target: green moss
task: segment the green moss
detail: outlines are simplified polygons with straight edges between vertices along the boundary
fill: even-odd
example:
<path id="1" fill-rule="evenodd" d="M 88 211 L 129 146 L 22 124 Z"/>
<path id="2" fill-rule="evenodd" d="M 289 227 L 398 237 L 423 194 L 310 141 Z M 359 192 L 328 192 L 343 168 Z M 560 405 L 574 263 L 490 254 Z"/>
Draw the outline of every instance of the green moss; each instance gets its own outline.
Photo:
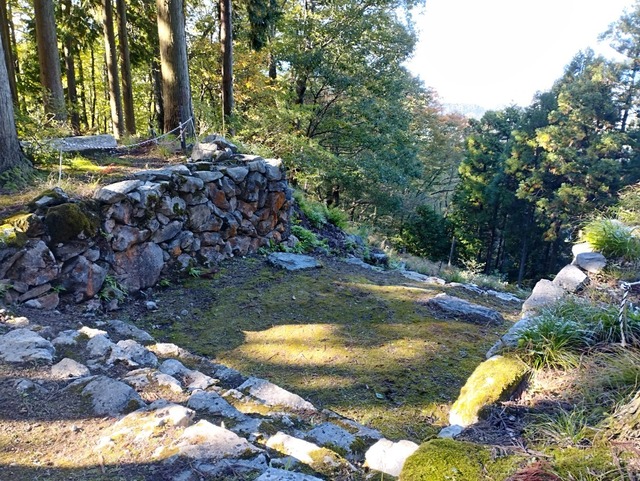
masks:
<path id="1" fill-rule="evenodd" d="M 524 458 L 517 456 L 494 458 L 491 447 L 447 439 L 434 439 L 421 445 L 417 451 L 407 459 L 399 477 L 399 481 L 501 481 L 517 470 Z"/>
<path id="2" fill-rule="evenodd" d="M 592 479 L 585 476 L 591 475 L 598 475 L 611 472 L 616 471 L 616 465 L 613 460 L 610 447 L 606 446 L 596 446 L 588 449 L 573 447 L 556 448 L 546 451 L 553 456 L 553 467 L 562 479 Z M 599 479 L 610 479 L 608 478 L 596 478 Z"/>
<path id="3" fill-rule="evenodd" d="M 88 236 L 92 236 L 96 234 L 98 226 L 98 219 L 85 204 L 69 203 L 65 203 L 57 206 L 51 207 L 48 210 L 44 220 L 53 243 L 66 242 L 75 238 L 83 232 Z"/>
<path id="4" fill-rule="evenodd" d="M 5 224 L 0 226 L 0 248 L 16 247 L 19 248 L 23 247 L 27 241 L 27 236 L 25 233 L 11 225 Z"/>
<path id="5" fill-rule="evenodd" d="M 523 362 L 516 358 L 501 356 L 494 356 L 477 367 L 461 390 L 460 395 L 452 407 L 450 415 L 450 423 L 467 426 L 476 422 L 482 408 L 510 396 L 526 375 L 528 368 Z"/>
<path id="6" fill-rule="evenodd" d="M 53 199 L 53 204 L 61 204 L 68 201 L 67 197 L 64 194 L 61 189 L 56 188 L 54 189 L 49 189 L 44 191 L 36 197 L 30 202 L 28 206 L 30 211 L 36 210 L 38 201 L 46 197 Z M 48 204 L 52 206 L 52 203 Z"/>

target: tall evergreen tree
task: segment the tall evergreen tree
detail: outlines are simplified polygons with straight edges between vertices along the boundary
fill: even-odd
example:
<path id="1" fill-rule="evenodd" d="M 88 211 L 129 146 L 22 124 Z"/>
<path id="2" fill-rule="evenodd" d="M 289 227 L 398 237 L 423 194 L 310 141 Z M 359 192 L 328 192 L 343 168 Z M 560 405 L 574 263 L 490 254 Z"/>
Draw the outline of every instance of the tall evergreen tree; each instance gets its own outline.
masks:
<path id="1" fill-rule="evenodd" d="M 160 51 L 163 92 L 164 131 L 166 132 L 174 129 L 180 124 L 193 117 L 191 98 L 184 15 L 182 0 L 157 0 L 157 16 Z M 188 125 L 186 129 L 192 129 Z"/>
<path id="2" fill-rule="evenodd" d="M 123 136 L 125 131 L 121 92 L 118 71 L 117 54 L 113 18 L 113 9 L 111 0 L 102 0 L 102 18 L 105 52 L 106 67 L 108 79 L 111 119 L 114 138 L 119 139 Z"/>
<path id="3" fill-rule="evenodd" d="M 45 112 L 53 115 L 54 120 L 65 121 L 67 116 L 61 77 L 61 71 L 53 3 L 52 0 L 34 0 L 34 6 L 38 54 L 40 71 L 40 79 L 43 90 Z"/>

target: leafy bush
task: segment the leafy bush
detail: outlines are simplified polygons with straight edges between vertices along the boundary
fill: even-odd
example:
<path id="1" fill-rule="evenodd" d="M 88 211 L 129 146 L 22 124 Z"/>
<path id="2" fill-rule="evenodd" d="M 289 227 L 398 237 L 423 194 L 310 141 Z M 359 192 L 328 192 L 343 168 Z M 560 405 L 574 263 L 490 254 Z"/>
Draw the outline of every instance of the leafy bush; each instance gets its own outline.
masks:
<path id="1" fill-rule="evenodd" d="M 326 207 L 318 202 L 314 202 L 304 197 L 304 196 L 299 190 L 294 193 L 294 198 L 301 210 L 313 227 L 320 228 L 327 223 L 326 212 Z"/>
<path id="2" fill-rule="evenodd" d="M 594 220 L 585 225 L 582 232 L 581 239 L 587 242 L 604 255 L 613 258 L 621 258 L 628 261 L 634 261 L 640 259 L 640 241 L 634 234 L 635 228 L 630 227 L 617 220 L 604 218 Z"/>

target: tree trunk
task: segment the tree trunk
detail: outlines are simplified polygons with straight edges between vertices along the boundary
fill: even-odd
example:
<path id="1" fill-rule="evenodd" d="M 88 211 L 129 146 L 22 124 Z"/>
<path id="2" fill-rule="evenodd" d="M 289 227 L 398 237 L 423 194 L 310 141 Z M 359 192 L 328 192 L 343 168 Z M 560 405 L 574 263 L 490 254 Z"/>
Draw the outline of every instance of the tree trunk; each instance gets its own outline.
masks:
<path id="1" fill-rule="evenodd" d="M 91 90 L 92 94 L 91 99 L 91 121 L 90 128 L 94 129 L 97 121 L 96 117 L 97 95 L 96 73 L 95 70 L 95 51 L 92 45 L 90 48 L 90 56 L 91 78 Z"/>
<path id="2" fill-rule="evenodd" d="M 43 90 L 43 100 L 45 112 L 53 115 L 54 120 L 65 121 L 67 117 L 61 75 L 61 70 L 53 5 L 52 0 L 34 0 L 34 6 L 36 25 L 37 46 L 40 70 L 40 79 Z"/>
<path id="3" fill-rule="evenodd" d="M 65 64 L 67 79 L 67 95 L 70 112 L 71 125 L 73 132 L 77 135 L 80 130 L 80 124 L 77 89 L 75 69 L 75 59 L 74 61 L 75 45 L 74 38 L 70 35 L 66 35 L 64 41 Z M 70 0 L 64 2 L 66 13 L 69 17 L 71 15 L 72 4 Z"/>
<path id="4" fill-rule="evenodd" d="M 110 108 L 113 133 L 116 139 L 120 139 L 124 133 L 124 129 L 122 105 L 121 94 L 118 76 L 117 54 L 116 50 L 114 29 L 113 22 L 113 13 L 111 0 L 102 0 L 103 17 L 102 15 L 106 63 L 108 77 Z"/>
<path id="5" fill-rule="evenodd" d="M 164 112 L 164 131 L 168 132 L 174 129 L 184 122 L 193 117 L 186 46 L 185 22 L 183 8 L 183 0 L 157 0 L 157 15 L 162 77 L 162 93 Z M 191 125 L 186 126 L 187 131 L 192 132 Z"/>
<path id="6" fill-rule="evenodd" d="M 151 63 L 153 81 L 154 103 L 155 117 L 159 132 L 163 132 L 164 128 L 164 110 L 162 92 L 162 82 L 161 67 L 155 59 Z"/>
<path id="7" fill-rule="evenodd" d="M 231 0 L 220 0 L 219 6 L 220 8 L 220 40 L 222 59 L 222 92 L 223 110 L 225 117 L 231 116 L 233 109 L 234 102 L 233 93 L 233 71 L 232 16 L 232 7 Z"/>
<path id="8" fill-rule="evenodd" d="M 11 171 L 11 180 L 22 177 L 18 174 L 25 173 L 31 170 L 31 166 L 29 162 L 23 154 L 17 136 L 15 125 L 13 102 L 9 86 L 8 73 L 4 60 L 0 61 L 0 174 Z M 4 58 L 4 49 L 1 41 L 0 44 L 0 59 Z M 0 178 L 0 187 L 4 183 Z"/>
<path id="9" fill-rule="evenodd" d="M 87 129 L 89 126 L 88 122 L 87 107 L 86 89 L 84 71 L 83 62 L 81 57 L 79 57 L 78 68 L 78 77 L 79 83 L 81 87 L 80 94 L 80 101 L 82 116 L 81 121 Z"/>
<path id="10" fill-rule="evenodd" d="M 118 19 L 118 25 L 119 45 L 121 68 L 121 76 L 123 100 L 125 123 L 126 130 L 129 135 L 136 135 L 135 117 L 131 75 L 131 67 L 129 49 L 128 43 L 126 7 L 125 0 L 116 0 Z"/>
<path id="11" fill-rule="evenodd" d="M 8 75 L 8 81 L 14 105 L 19 109 L 19 102 L 16 81 L 15 63 L 12 50 L 11 43 L 10 22 L 13 23 L 7 12 L 7 5 L 6 0 L 0 0 L 0 35 L 4 51 L 4 58 L 6 63 L 6 67 Z"/>
<path id="12" fill-rule="evenodd" d="M 524 236 L 523 234 L 522 239 L 522 244 L 520 260 L 517 283 L 518 287 L 522 287 L 522 283 L 524 278 L 526 266 L 528 255 L 528 237 L 525 230 Z"/>

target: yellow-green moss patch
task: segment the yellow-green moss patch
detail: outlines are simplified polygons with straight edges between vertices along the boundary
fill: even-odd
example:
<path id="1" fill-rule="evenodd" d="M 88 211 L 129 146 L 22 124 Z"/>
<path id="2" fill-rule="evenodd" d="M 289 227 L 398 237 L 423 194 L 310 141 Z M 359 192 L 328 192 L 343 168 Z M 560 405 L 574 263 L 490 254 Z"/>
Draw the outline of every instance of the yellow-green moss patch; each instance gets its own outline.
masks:
<path id="1" fill-rule="evenodd" d="M 415 453 L 409 457 L 405 463 L 399 478 L 400 481 L 476 481 L 503 480 L 517 470 L 523 458 L 514 456 L 495 458 L 490 447 L 476 444 L 448 439 L 433 439 L 421 445 Z"/>
<path id="2" fill-rule="evenodd" d="M 459 397 L 452 407 L 449 417 L 450 423 L 462 426 L 467 426 L 478 421 L 478 417 L 483 407 L 509 397 L 524 378 L 528 370 L 527 366 L 519 359 L 505 356 L 494 356 L 478 366 L 462 388 Z"/>

